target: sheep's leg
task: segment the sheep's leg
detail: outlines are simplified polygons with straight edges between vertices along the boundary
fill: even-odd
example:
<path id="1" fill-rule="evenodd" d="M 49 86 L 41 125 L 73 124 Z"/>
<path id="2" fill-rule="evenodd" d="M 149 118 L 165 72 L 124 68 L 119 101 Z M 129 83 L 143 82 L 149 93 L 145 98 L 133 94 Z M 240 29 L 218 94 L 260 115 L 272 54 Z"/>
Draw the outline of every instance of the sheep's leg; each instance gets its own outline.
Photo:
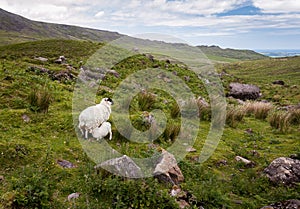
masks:
<path id="1" fill-rule="evenodd" d="M 88 139 L 88 130 L 86 128 L 85 133 L 85 139 Z"/>
<path id="2" fill-rule="evenodd" d="M 109 140 L 113 139 L 112 138 L 112 132 L 110 128 L 109 133 Z"/>
<path id="3" fill-rule="evenodd" d="M 84 135 L 83 129 L 82 128 L 80 124 L 79 123 L 78 127 L 81 132 L 82 136 Z"/>

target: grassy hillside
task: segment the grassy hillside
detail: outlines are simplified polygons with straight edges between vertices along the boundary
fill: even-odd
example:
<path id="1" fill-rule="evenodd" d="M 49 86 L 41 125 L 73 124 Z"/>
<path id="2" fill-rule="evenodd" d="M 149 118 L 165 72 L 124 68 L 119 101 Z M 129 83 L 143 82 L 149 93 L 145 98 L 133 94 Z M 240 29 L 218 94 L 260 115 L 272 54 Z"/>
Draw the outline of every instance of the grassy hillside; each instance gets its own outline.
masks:
<path id="1" fill-rule="evenodd" d="M 46 39 L 50 39 L 59 38 L 59 39 L 88 40 L 103 42 L 114 40 L 121 37 L 121 35 L 115 32 L 111 32 L 107 31 L 92 29 L 66 25 L 46 23 L 34 21 L 25 18 L 8 12 L 0 8 L 0 45 L 4 45 L 9 44 L 29 41 Z"/>
<path id="2" fill-rule="evenodd" d="M 79 27 L 66 25 L 46 23 L 34 21 L 28 19 L 18 15 L 5 11 L 0 8 L 0 45 L 5 45 L 24 42 L 30 41 L 50 39 L 62 39 L 83 40 L 87 40 L 99 42 L 106 42 L 118 39 L 124 35 L 114 32 Z M 208 58 L 215 62 L 233 62 L 243 60 L 252 60 L 263 59 L 267 57 L 250 50 L 245 50 L 223 49 L 217 46 L 198 46 Z"/>
<path id="3" fill-rule="evenodd" d="M 262 98 L 276 103 L 282 105 L 297 104 L 300 100 L 299 88 L 300 78 L 300 57 L 289 57 L 287 58 L 279 58 L 258 60 L 254 61 L 238 62 L 230 64 L 221 64 L 217 65 L 217 69 L 224 74 L 223 78 L 226 86 L 228 86 L 228 81 L 237 81 L 245 83 L 250 83 L 258 85 L 262 91 Z M 271 84 L 277 80 L 281 80 L 285 82 L 284 86 Z"/>
<path id="4" fill-rule="evenodd" d="M 72 102 L 74 82 L 61 82 L 51 80 L 48 75 L 29 70 L 31 67 L 44 68 L 57 72 L 67 69 L 67 65 L 53 63 L 59 56 L 64 55 L 74 74 L 78 74 L 81 61 L 85 62 L 102 44 L 86 41 L 64 40 L 48 40 L 4 46 L 0 47 L 0 130 L 0 208 L 76 208 L 164 208 L 178 208 L 175 198 L 170 196 L 171 185 L 161 183 L 153 178 L 131 180 L 104 173 L 97 173 L 93 168 L 95 163 L 89 159 L 83 150 L 74 129 L 72 115 Z M 233 127 L 228 123 L 217 149 L 208 161 L 202 164 L 195 160 L 200 153 L 207 133 L 210 127 L 209 110 L 201 120 L 199 134 L 193 147 L 198 151 L 189 154 L 179 165 L 186 180 L 181 184 L 181 188 L 190 192 L 193 196 L 192 209 L 201 206 L 205 208 L 259 208 L 270 203 L 299 197 L 300 186 L 288 187 L 271 184 L 261 172 L 275 158 L 300 153 L 300 141 L 299 124 L 292 124 L 287 132 L 282 132 L 271 127 L 267 119 L 257 119 L 251 114 L 246 115 Z M 233 80 L 255 83 L 263 88 L 265 97 L 272 97 L 270 80 L 282 78 L 290 85 L 299 85 L 299 77 L 297 66 L 300 58 L 291 58 L 287 60 L 269 60 L 242 62 L 217 66 L 219 71 L 225 71 L 228 75 L 222 78 L 225 86 Z M 97 101 L 106 96 L 111 96 L 118 84 L 130 74 L 146 68 L 157 68 L 174 73 L 184 80 L 186 75 L 190 78 L 187 84 L 197 96 L 206 96 L 205 88 L 196 75 L 182 66 L 165 60 L 153 60 L 144 55 L 136 55 L 120 62 L 112 68 L 120 74 L 118 78 L 110 73 L 102 83 L 97 94 Z M 153 143 L 164 148 L 169 147 L 175 139 L 180 121 L 177 115 L 172 112 L 176 109 L 174 100 L 170 96 L 158 90 L 149 90 L 156 95 L 153 103 L 145 105 L 142 97 L 136 96 L 131 105 L 131 119 L 136 128 L 143 130 L 148 129 L 141 121 L 141 116 L 145 109 L 161 108 L 169 119 L 168 130 Z M 113 139 L 108 144 L 118 151 L 129 156 L 142 158 L 151 156 L 156 150 L 142 144 L 134 143 L 121 136 L 113 125 Z M 32 102 L 32 96 L 36 92 L 45 95 L 50 95 L 50 104 L 48 113 L 39 113 Z M 290 90 L 285 86 L 275 93 L 285 98 L 278 103 L 294 104 L 296 100 L 288 95 L 294 95 L 299 99 L 299 89 Z M 256 163 L 254 167 L 248 167 L 234 160 L 238 154 Z M 59 159 L 67 160 L 75 164 L 75 168 L 66 169 L 56 164 Z M 81 196 L 72 203 L 67 200 L 68 195 L 74 192 L 80 192 Z M 37 61 L 34 57 L 44 57 L 50 59 L 46 62 Z M 251 135 L 244 131 L 249 128 L 253 129 Z M 262 77 L 268 76 L 266 82 Z"/>
<path id="5" fill-rule="evenodd" d="M 204 54 L 210 59 L 221 62 L 232 62 L 242 60 L 255 60 L 267 58 L 267 57 L 263 55 L 250 50 L 244 50 L 228 49 L 230 48 L 223 49 L 217 46 L 196 46 L 200 49 L 201 49 Z"/>

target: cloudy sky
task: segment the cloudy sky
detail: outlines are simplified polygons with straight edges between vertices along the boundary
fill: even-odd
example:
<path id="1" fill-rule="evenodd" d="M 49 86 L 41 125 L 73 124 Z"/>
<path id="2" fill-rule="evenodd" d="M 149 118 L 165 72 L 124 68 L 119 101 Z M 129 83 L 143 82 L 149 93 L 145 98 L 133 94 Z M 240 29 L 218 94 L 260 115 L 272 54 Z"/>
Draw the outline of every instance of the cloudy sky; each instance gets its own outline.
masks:
<path id="1" fill-rule="evenodd" d="M 107 1 L 101 0 L 38 0 L 34 1 L 30 0 L 0 0 L 0 7 L 6 10 L 23 16 L 33 20 L 76 25 L 119 32 L 123 34 L 132 35 L 148 33 L 156 33 L 174 36 L 183 40 L 192 45 L 218 45 L 222 47 L 252 49 L 300 49 L 300 1 L 296 0 L 111 0 Z"/>

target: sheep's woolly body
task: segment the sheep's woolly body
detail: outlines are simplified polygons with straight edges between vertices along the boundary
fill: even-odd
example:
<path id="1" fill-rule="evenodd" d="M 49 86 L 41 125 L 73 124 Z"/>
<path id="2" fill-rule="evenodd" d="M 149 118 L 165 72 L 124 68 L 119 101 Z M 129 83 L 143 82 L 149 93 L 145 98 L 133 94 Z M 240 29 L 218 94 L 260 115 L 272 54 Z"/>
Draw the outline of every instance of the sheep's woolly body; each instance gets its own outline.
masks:
<path id="1" fill-rule="evenodd" d="M 78 126 L 85 138 L 88 138 L 88 133 L 92 133 L 93 129 L 94 129 L 100 126 L 101 124 L 109 119 L 111 112 L 111 108 L 109 103 L 103 99 L 100 104 L 95 105 L 87 108 L 80 113 L 79 118 L 79 124 Z"/>
<path id="2" fill-rule="evenodd" d="M 112 138 L 111 125 L 109 122 L 103 122 L 101 126 L 96 128 L 92 130 L 92 134 L 95 139 L 99 140 L 103 138 L 109 134 L 109 140 L 113 139 Z"/>

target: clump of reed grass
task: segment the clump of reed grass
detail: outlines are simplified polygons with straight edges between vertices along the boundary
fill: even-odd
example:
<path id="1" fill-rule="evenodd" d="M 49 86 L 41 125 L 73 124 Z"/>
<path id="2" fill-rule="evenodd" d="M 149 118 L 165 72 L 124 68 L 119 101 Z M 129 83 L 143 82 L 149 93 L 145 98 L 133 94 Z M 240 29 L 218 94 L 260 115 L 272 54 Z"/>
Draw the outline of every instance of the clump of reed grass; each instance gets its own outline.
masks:
<path id="1" fill-rule="evenodd" d="M 170 114 L 173 119 L 174 119 L 180 116 L 181 114 L 180 113 L 181 111 L 179 106 L 176 102 L 171 108 L 171 110 Z"/>
<path id="2" fill-rule="evenodd" d="M 142 111 L 146 111 L 152 108 L 156 101 L 156 95 L 152 93 L 148 92 L 145 90 L 143 91 L 142 92 L 138 94 L 137 99 L 139 106 L 141 110 Z"/>
<path id="3" fill-rule="evenodd" d="M 166 140 L 171 140 L 173 143 L 179 134 L 181 127 L 180 125 L 174 124 L 168 124 L 166 127 L 165 131 L 164 131 L 163 135 Z"/>
<path id="4" fill-rule="evenodd" d="M 198 97 L 197 102 L 197 104 L 199 112 L 199 116 L 201 120 L 204 120 L 209 121 L 211 118 L 211 109 L 210 105 L 206 102 L 205 101 L 205 100 L 201 98 L 199 99 Z"/>
<path id="5" fill-rule="evenodd" d="M 296 109 L 294 108 L 286 111 L 280 110 L 275 110 L 270 114 L 269 118 L 269 122 L 271 126 L 272 127 L 279 130 L 279 131 L 284 133 L 288 132 L 292 125 L 300 125 L 300 109 Z"/>
<path id="6" fill-rule="evenodd" d="M 29 109 L 32 111 L 42 113 L 47 113 L 50 105 L 52 101 L 52 95 L 47 88 L 44 88 L 39 90 L 35 88 L 30 92 L 29 96 L 28 94 L 29 105 Z"/>
<path id="7" fill-rule="evenodd" d="M 253 114 L 256 119 L 261 119 L 263 120 L 267 118 L 269 113 L 273 108 L 273 105 L 270 103 L 255 101 L 247 102 L 243 105 L 243 109 L 244 109 L 246 115 L 250 115 Z"/>
<path id="8" fill-rule="evenodd" d="M 226 117 L 226 124 L 233 128 L 236 128 L 238 124 L 242 121 L 245 115 L 245 112 L 242 106 L 233 106 L 233 105 L 228 107 Z"/>

